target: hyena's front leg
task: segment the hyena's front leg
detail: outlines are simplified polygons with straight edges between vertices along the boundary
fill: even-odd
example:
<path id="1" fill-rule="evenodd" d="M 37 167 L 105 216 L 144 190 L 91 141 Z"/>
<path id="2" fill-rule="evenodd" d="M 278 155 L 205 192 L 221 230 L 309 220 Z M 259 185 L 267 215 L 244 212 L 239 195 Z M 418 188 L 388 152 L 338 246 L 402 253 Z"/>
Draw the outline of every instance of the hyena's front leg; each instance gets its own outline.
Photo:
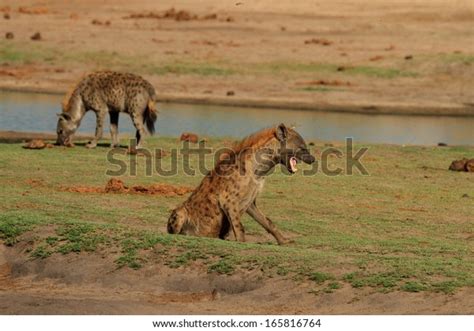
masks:
<path id="1" fill-rule="evenodd" d="M 110 129 L 112 142 L 111 143 L 111 148 L 113 148 L 119 146 L 118 131 L 119 112 L 111 112 L 109 113 L 110 117 Z"/>
<path id="2" fill-rule="evenodd" d="M 102 138 L 103 133 L 104 119 L 107 112 L 108 111 L 96 111 L 96 128 L 95 135 L 94 139 L 86 144 L 87 149 L 88 148 L 94 148 L 97 146 L 97 142 Z"/>
<path id="3" fill-rule="evenodd" d="M 268 232 L 274 236 L 280 246 L 281 245 L 286 244 L 292 242 L 288 239 L 286 239 L 276 227 L 271 220 L 267 217 L 260 211 L 256 205 L 256 201 L 254 201 L 247 210 L 247 213 L 253 218 Z"/>
<path id="4" fill-rule="evenodd" d="M 225 214 L 232 228 L 234 234 L 237 241 L 241 242 L 245 242 L 245 233 L 244 228 L 240 221 L 241 216 L 237 209 L 237 207 L 224 202 L 224 203 L 221 204 L 221 209 Z"/>

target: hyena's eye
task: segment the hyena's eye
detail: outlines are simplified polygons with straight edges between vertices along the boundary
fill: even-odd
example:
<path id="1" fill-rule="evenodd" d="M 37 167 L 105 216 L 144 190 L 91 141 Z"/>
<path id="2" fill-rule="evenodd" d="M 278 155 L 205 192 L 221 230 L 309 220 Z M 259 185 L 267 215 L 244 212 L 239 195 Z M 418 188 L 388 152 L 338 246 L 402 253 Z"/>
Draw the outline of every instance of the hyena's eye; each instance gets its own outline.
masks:
<path id="1" fill-rule="evenodd" d="M 64 133 L 63 132 L 63 130 L 61 129 L 57 132 L 60 134 Z"/>

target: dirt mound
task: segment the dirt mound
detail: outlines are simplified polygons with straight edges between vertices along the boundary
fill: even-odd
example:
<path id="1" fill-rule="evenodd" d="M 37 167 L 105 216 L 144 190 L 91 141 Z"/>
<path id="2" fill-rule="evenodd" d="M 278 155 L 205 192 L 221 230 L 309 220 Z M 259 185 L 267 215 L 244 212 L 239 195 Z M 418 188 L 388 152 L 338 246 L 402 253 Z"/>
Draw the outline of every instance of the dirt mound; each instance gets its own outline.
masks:
<path id="1" fill-rule="evenodd" d="M 111 24 L 111 22 L 109 20 L 103 21 L 97 19 L 93 19 L 91 22 L 91 24 L 96 25 L 106 26 L 110 26 Z"/>
<path id="2" fill-rule="evenodd" d="M 37 41 L 42 40 L 42 36 L 41 36 L 40 32 L 37 32 L 31 36 L 30 39 L 33 40 Z"/>
<path id="3" fill-rule="evenodd" d="M 474 159 L 468 159 L 464 158 L 460 160 L 456 160 L 452 161 L 451 166 L 450 164 L 449 170 L 453 171 L 468 172 L 474 172 Z"/>
<path id="4" fill-rule="evenodd" d="M 104 188 L 99 187 L 81 186 L 76 186 L 65 188 L 63 189 L 68 192 L 83 193 L 119 193 L 142 194 L 154 195 L 171 196 L 180 196 L 191 192 L 194 188 L 183 186 L 176 186 L 168 184 L 161 183 L 155 184 L 148 186 L 138 185 L 129 187 L 124 184 L 120 179 L 112 178 L 106 184 Z"/>
<path id="5" fill-rule="evenodd" d="M 352 86 L 352 83 L 348 82 L 350 81 L 331 80 L 333 81 L 325 80 L 313 80 L 311 81 L 301 82 L 297 82 L 296 85 L 308 85 L 327 86 Z"/>
<path id="6" fill-rule="evenodd" d="M 305 42 L 303 43 L 307 45 L 310 44 L 316 44 L 326 46 L 332 45 L 334 43 L 331 41 L 323 38 L 317 39 L 319 38 L 314 38 L 303 41 Z"/>
<path id="7" fill-rule="evenodd" d="M 47 8 L 43 7 L 27 8 L 29 7 L 19 7 L 18 10 L 19 13 L 33 15 L 37 15 L 48 14 L 49 12 L 49 10 Z"/>
<path id="8" fill-rule="evenodd" d="M 39 139 L 34 139 L 24 145 L 23 148 L 28 149 L 43 149 L 47 147 L 48 148 L 52 148 L 53 146 L 52 144 L 46 143 L 43 140 Z"/>
<path id="9" fill-rule="evenodd" d="M 197 143 L 199 139 L 198 140 L 198 135 L 193 133 L 187 132 L 183 132 L 180 137 L 180 141 L 185 141 L 193 143 Z"/>

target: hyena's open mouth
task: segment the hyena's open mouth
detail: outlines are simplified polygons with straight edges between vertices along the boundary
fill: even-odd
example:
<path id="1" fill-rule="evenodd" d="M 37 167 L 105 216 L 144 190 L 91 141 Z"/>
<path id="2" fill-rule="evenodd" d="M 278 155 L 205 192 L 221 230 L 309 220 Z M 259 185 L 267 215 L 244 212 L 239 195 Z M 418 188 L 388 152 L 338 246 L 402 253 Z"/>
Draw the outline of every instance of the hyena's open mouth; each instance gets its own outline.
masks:
<path id="1" fill-rule="evenodd" d="M 297 166 L 298 161 L 296 157 L 291 157 L 289 162 L 290 166 L 290 169 L 289 169 L 291 173 L 296 173 L 298 169 L 297 170 L 296 164 Z"/>

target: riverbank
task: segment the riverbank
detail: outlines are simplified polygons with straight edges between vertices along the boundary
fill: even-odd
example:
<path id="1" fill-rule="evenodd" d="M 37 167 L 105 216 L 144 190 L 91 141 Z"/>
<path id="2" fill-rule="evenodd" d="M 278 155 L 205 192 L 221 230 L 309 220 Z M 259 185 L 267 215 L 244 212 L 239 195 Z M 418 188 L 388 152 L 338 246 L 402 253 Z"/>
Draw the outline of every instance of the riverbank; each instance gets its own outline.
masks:
<path id="1" fill-rule="evenodd" d="M 352 3 L 279 1 L 277 6 L 273 1 L 234 3 L 210 0 L 186 3 L 171 11 L 174 1 L 117 1 L 113 3 L 52 1 L 40 6 L 31 1 L 24 1 L 22 9 L 13 1 L 6 0 L 0 10 L 10 18 L 1 20 L 0 37 L 12 32 L 14 38 L 0 40 L 0 88 L 33 91 L 64 93 L 86 72 L 105 69 L 134 72 L 143 76 L 153 84 L 162 102 L 197 103 L 223 105 L 382 114 L 474 116 L 474 44 L 472 40 L 472 21 L 474 14 L 469 1 L 457 1 L 455 5 L 440 0 L 419 1 L 415 4 L 369 0 Z M 30 39 L 38 31 L 41 38 Z"/>

